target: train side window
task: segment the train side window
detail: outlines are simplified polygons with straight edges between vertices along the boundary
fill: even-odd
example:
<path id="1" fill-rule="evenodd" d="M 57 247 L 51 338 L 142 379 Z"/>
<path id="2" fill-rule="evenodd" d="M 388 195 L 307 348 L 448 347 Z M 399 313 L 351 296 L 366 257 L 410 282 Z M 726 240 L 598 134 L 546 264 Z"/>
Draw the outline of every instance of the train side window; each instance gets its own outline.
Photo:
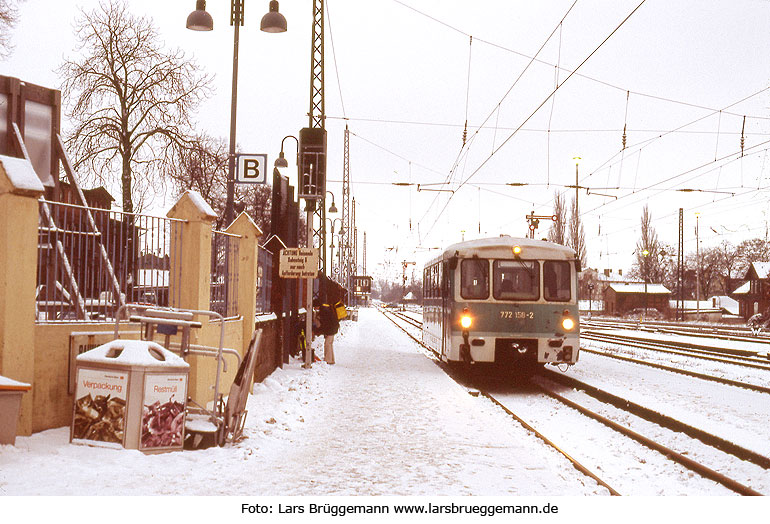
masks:
<path id="1" fill-rule="evenodd" d="M 487 259 L 474 258 L 462 260 L 461 267 L 461 295 L 463 299 L 487 299 L 489 296 L 489 268 Z"/>
<path id="2" fill-rule="evenodd" d="M 544 298 L 549 301 L 567 301 L 571 300 L 571 266 L 570 262 L 562 261 L 544 261 L 543 271 Z"/>
<path id="3" fill-rule="evenodd" d="M 537 300 L 539 296 L 539 266 L 537 261 L 509 260 L 496 260 L 493 264 L 493 297 L 498 300 Z"/>

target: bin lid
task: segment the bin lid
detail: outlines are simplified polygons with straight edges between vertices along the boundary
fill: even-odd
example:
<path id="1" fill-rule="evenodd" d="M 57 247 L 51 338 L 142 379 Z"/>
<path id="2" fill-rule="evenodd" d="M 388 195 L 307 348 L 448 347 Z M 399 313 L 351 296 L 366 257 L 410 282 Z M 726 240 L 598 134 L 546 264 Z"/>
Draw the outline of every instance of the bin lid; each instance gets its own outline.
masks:
<path id="1" fill-rule="evenodd" d="M 124 340 L 118 339 L 102 345 L 76 356 L 77 363 L 84 363 L 118 365 L 133 367 L 154 368 L 189 368 L 189 364 L 176 354 L 151 341 L 131 340 Z"/>
<path id="2" fill-rule="evenodd" d="M 23 382 L 16 381 L 7 377 L 0 375 L 0 391 L 27 391 L 31 389 L 31 385 Z"/>

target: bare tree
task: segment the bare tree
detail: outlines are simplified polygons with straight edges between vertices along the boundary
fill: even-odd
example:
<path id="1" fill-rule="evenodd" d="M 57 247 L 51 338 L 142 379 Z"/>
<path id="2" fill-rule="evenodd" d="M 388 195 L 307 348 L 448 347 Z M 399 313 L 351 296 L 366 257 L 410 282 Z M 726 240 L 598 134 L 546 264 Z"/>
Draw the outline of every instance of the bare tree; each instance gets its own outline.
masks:
<path id="1" fill-rule="evenodd" d="M 219 216 L 217 223 L 218 228 L 224 227 L 224 212 L 226 205 L 226 191 L 228 176 L 228 165 L 229 145 L 224 138 L 212 138 L 205 133 L 191 138 L 187 144 L 175 150 L 175 160 L 166 172 L 172 180 L 175 190 L 175 196 L 179 196 L 185 191 L 191 189 L 197 191 Z M 270 230 L 271 204 L 272 199 L 271 186 L 264 184 L 236 184 L 235 193 L 235 208 L 237 213 L 246 211 L 265 233 Z"/>
<path id="2" fill-rule="evenodd" d="M 567 210 L 564 196 L 557 191 L 554 191 L 554 200 L 553 215 L 557 218 L 552 223 L 547 236 L 548 240 L 558 244 L 565 245 L 567 241 L 565 241 L 567 225 Z"/>
<path id="3" fill-rule="evenodd" d="M 635 258 L 635 272 L 645 280 L 649 282 L 661 282 L 663 275 L 663 271 L 661 267 L 661 258 L 660 247 L 656 231 L 652 225 L 652 218 L 647 205 L 645 205 L 642 212 L 640 238 L 636 245 Z"/>
<path id="4" fill-rule="evenodd" d="M 18 2 L 11 0 L 0 0 L 0 59 L 9 56 L 13 48 L 10 37 L 11 31 L 18 21 Z"/>
<path id="5" fill-rule="evenodd" d="M 584 229 L 579 217 L 576 198 L 573 198 L 571 208 L 571 219 L 569 223 L 569 240 L 567 245 L 575 250 L 577 259 L 580 261 L 581 268 L 585 267 L 586 259 L 586 249 Z"/>
<path id="6" fill-rule="evenodd" d="M 170 163 L 175 149 L 189 144 L 187 137 L 193 111 L 201 100 L 209 95 L 210 78 L 202 74 L 198 66 L 186 58 L 181 50 L 165 52 L 156 29 L 148 18 L 132 16 L 124 1 L 114 1 L 89 12 L 81 11 L 82 17 L 76 22 L 76 33 L 79 40 L 78 57 L 64 62 L 59 71 L 65 79 L 62 89 L 68 103 L 68 113 L 76 126 L 67 141 L 68 149 L 74 153 L 74 168 L 88 168 L 87 178 L 102 183 L 119 171 L 124 212 L 133 212 L 136 198 L 139 210 L 143 206 L 147 188 L 156 188 L 163 184 L 163 173 Z"/>

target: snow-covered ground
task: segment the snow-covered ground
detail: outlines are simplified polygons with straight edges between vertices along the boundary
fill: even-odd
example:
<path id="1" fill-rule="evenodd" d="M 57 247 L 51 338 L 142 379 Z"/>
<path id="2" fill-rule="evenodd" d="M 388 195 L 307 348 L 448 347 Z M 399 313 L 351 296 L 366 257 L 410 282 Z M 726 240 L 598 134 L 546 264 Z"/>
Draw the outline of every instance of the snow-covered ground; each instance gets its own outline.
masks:
<path id="1" fill-rule="evenodd" d="M 310 504 L 391 504 L 390 516 L 375 521 L 392 520 L 394 503 L 435 504 L 562 504 L 561 518 L 566 516 L 564 508 L 590 512 L 594 522 L 606 511 L 609 517 L 619 507 L 603 496 L 607 491 L 574 469 L 561 455 L 549 448 L 483 397 L 472 397 L 420 352 L 416 345 L 374 309 L 362 309 L 357 322 L 345 322 L 335 344 L 336 366 L 318 362 L 308 371 L 296 360 L 255 386 L 249 400 L 244 441 L 221 448 L 150 455 L 131 450 L 119 450 L 70 444 L 66 427 L 17 438 L 15 446 L 0 446 L 0 504 L 12 515 L 54 515 L 61 521 L 94 519 L 106 509 L 118 519 L 148 518 L 147 507 L 157 516 L 195 517 L 196 522 L 223 515 L 255 519 L 260 515 L 243 511 L 241 504 L 271 504 L 271 518 L 278 519 L 278 503 L 301 506 L 307 518 Z M 140 496 L 135 503 L 128 499 L 96 498 L 71 515 L 65 509 L 82 507 L 79 497 L 54 498 L 51 505 L 17 495 Z M 671 501 L 659 505 L 655 511 L 701 511 L 710 504 Z M 719 502 L 719 507 L 742 511 L 734 502 Z M 193 496 L 159 500 L 155 495 Z M 199 494 L 233 498 L 198 498 Z M 322 339 L 314 341 L 320 352 Z"/>

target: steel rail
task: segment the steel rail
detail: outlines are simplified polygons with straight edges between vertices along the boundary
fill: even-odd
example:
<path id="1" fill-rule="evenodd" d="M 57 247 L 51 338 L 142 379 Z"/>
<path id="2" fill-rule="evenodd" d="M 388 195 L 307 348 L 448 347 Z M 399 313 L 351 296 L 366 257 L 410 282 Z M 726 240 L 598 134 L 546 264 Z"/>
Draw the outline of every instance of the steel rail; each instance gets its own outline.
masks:
<path id="1" fill-rule="evenodd" d="M 487 398 L 514 419 L 526 429 L 533 433 L 540 439 L 559 453 L 563 455 L 578 471 L 591 478 L 599 484 L 604 487 L 614 496 L 619 496 L 621 494 L 580 463 L 565 451 L 501 403 L 490 394 L 486 392 L 481 391 L 478 393 Z M 408 336 L 424 348 L 428 350 L 435 355 L 434 351 L 407 331 L 394 320 L 386 313 L 390 313 L 393 317 L 402 318 L 390 311 L 380 308 L 382 314 L 403 331 Z M 433 359 L 434 363 L 444 369 L 444 363 L 437 359 Z"/>
<path id="2" fill-rule="evenodd" d="M 636 364 L 643 365 L 691 377 L 747 389 L 763 393 L 770 393 L 770 387 L 761 386 L 706 374 L 682 369 L 623 356 L 603 352 L 581 347 L 580 351 L 594 354 Z"/>
<path id="3" fill-rule="evenodd" d="M 742 495 L 749 496 L 763 496 L 759 492 L 682 454 L 675 451 L 670 448 L 631 429 L 605 417 L 557 393 L 541 387 L 542 391 L 555 399 L 587 416 L 636 441 L 649 448 L 659 452 L 665 456 L 704 477 L 714 481 Z"/>
<path id="4" fill-rule="evenodd" d="M 645 341 L 633 337 L 629 338 L 618 335 L 590 332 L 581 334 L 581 338 L 591 340 L 629 344 L 629 343 L 641 348 L 664 353 L 669 353 L 712 361 L 766 370 L 770 370 L 770 362 L 754 356 L 734 355 L 718 351 L 682 346 L 675 342 Z"/>

